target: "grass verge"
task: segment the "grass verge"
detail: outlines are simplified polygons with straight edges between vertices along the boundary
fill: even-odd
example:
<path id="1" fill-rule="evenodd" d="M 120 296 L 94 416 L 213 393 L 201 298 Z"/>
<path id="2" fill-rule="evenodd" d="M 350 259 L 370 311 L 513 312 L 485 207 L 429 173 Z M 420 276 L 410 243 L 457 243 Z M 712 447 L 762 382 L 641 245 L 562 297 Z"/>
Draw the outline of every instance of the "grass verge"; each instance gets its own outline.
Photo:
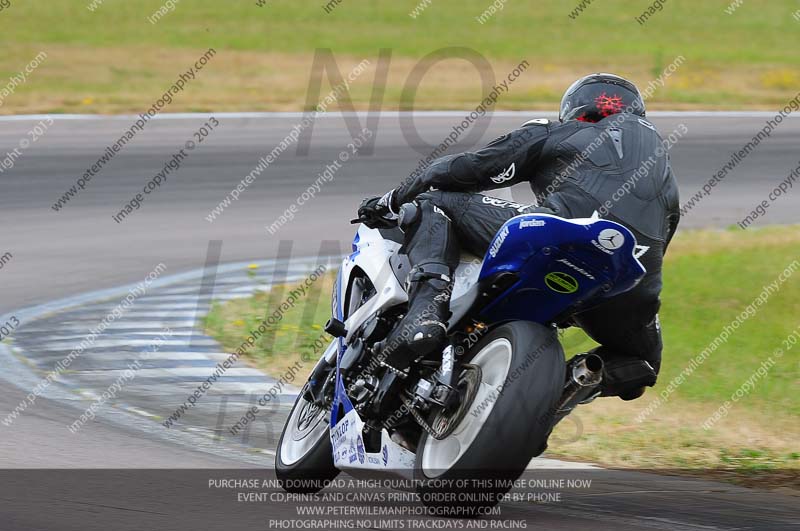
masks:
<path id="1" fill-rule="evenodd" d="M 800 489 L 800 427 L 797 422 L 800 409 L 797 391 L 800 380 L 800 345 L 788 341 L 800 328 L 800 226 L 724 231 L 683 231 L 676 236 L 665 262 L 661 317 L 665 348 L 659 383 L 642 398 L 631 403 L 605 398 L 579 409 L 553 432 L 549 455 L 617 467 L 688 470 L 756 484 L 789 486 Z M 319 327 L 329 316 L 329 297 L 332 275 L 312 286 L 302 305 L 293 309 L 275 329 L 274 339 L 265 338 L 253 352 L 252 363 L 278 375 L 324 335 Z M 281 299 L 267 293 L 214 306 L 206 321 L 207 331 L 229 349 L 239 345 L 250 326 Z M 796 270 L 788 274 L 764 304 L 756 307 L 714 351 L 676 386 L 683 372 L 759 295 L 765 286 L 774 282 L 794 261 Z M 561 338 L 568 356 L 586 350 L 594 345 L 580 330 L 570 330 Z M 703 426 L 728 401 L 725 415 L 707 429 Z M 762 376 L 758 370 L 771 356 L 774 362 Z M 746 393 L 736 394 L 750 380 Z M 784 350 L 780 358 L 774 355 L 778 348 Z"/>
<path id="2" fill-rule="evenodd" d="M 245 359 L 251 365 L 279 377 L 291 366 L 298 361 L 302 364 L 298 381 L 302 382 L 321 354 L 321 350 L 327 346 L 331 338 L 322 330 L 322 326 L 330 317 L 330 295 L 336 273 L 326 273 L 307 288 L 299 303 L 284 313 L 277 324 L 268 328 L 266 333 L 260 336 L 249 350 Z M 251 330 L 257 329 L 263 320 L 283 303 L 292 290 L 297 290 L 299 285 L 274 286 L 271 290 L 260 292 L 251 297 L 231 300 L 224 303 L 215 302 L 204 320 L 205 332 L 217 339 L 226 351 L 232 352 L 246 342 Z"/>
<path id="3" fill-rule="evenodd" d="M 621 0 L 608 0 L 588 6 L 576 17 L 573 11 L 580 1 L 541 0 L 534 5 L 512 3 L 482 22 L 478 20 L 492 2 L 485 0 L 437 0 L 416 16 L 410 16 L 418 1 L 344 2 L 327 14 L 324 3 L 271 0 L 259 8 L 254 1 L 236 3 L 201 0 L 178 3 L 154 24 L 149 19 L 164 4 L 163 0 L 50 0 L 46 2 L 16 2 L 2 13 L 0 86 L 43 50 L 48 59 L 3 101 L 0 113 L 42 112 L 115 113 L 144 111 L 196 57 L 212 46 L 219 54 L 167 111 L 300 110 L 307 107 L 306 96 L 315 49 L 331 48 L 342 72 L 367 58 L 373 67 L 352 83 L 351 92 L 356 108 L 368 107 L 380 48 L 392 50 L 383 108 L 396 109 L 403 103 L 402 90 L 414 66 L 431 52 L 452 46 L 474 49 L 484 56 L 499 80 L 524 59 L 532 65 L 496 105 L 504 109 L 556 108 L 559 97 L 572 80 L 591 71 L 615 71 L 646 87 L 680 54 L 687 60 L 649 102 L 652 108 L 779 108 L 796 94 L 800 76 L 795 51 L 800 40 L 795 1 L 746 2 L 730 15 L 724 12 L 725 3 L 672 0 L 642 25 L 635 20 L 645 6 Z M 414 108 L 472 109 L 482 97 L 476 68 L 460 58 L 436 63 L 424 76 Z"/>

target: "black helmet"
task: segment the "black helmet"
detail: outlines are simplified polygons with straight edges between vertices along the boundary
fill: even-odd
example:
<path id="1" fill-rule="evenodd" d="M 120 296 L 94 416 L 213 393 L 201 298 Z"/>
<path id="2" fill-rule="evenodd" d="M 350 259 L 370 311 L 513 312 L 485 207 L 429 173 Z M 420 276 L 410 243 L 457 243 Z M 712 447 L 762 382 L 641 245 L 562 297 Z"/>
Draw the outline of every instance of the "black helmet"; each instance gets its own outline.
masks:
<path id="1" fill-rule="evenodd" d="M 597 122 L 610 115 L 623 112 L 635 114 L 644 117 L 645 113 L 644 101 L 637 87 L 631 82 L 621 77 L 606 73 L 596 73 L 584 77 L 574 82 L 567 90 L 561 100 L 559 115 L 559 121 L 576 120 L 590 122 Z"/>

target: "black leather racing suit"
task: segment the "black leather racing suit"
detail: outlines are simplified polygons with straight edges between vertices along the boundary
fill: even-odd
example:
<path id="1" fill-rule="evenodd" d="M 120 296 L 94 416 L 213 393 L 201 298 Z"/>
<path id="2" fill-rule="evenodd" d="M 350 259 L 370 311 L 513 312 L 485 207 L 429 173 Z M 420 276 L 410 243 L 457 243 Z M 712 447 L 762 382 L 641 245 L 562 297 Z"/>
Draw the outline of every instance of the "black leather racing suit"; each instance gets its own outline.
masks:
<path id="1" fill-rule="evenodd" d="M 572 121 L 561 123 L 535 119 L 493 141 L 480 150 L 440 158 L 419 175 L 408 180 L 394 191 L 392 202 L 396 209 L 411 201 L 415 206 L 413 219 L 400 220 L 406 235 L 405 248 L 412 264 L 438 262 L 446 265 L 452 270 L 457 266 L 460 248 L 482 257 L 497 231 L 508 219 L 521 213 L 544 212 L 567 218 L 591 217 L 596 211 L 601 217 L 621 223 L 633 231 L 639 245 L 640 260 L 647 270 L 645 277 L 634 289 L 575 316 L 574 322 L 602 346 L 594 350 L 606 361 L 605 395 L 624 395 L 634 389 L 653 384 L 661 362 L 662 341 L 657 314 L 660 303 L 662 258 L 679 221 L 678 190 L 661 137 L 647 120 L 631 114 L 615 114 L 595 123 Z M 524 205 L 490 197 L 477 193 L 513 185 L 528 180 L 540 205 Z"/>

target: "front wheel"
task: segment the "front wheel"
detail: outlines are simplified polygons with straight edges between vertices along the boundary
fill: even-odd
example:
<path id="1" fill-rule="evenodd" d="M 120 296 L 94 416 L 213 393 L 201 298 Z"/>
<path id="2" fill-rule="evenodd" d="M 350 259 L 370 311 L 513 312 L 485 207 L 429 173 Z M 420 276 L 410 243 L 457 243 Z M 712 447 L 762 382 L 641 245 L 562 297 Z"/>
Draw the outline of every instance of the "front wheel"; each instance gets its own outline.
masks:
<path id="1" fill-rule="evenodd" d="M 312 403 L 304 398 L 306 386 L 299 394 L 284 427 L 276 452 L 275 463 L 276 476 L 284 489 L 290 492 L 301 493 L 314 493 L 323 489 L 327 483 L 338 475 L 339 471 L 334 465 L 332 447 L 329 435 L 329 411 Z"/>
<path id="2" fill-rule="evenodd" d="M 419 443 L 414 474 L 421 486 L 420 495 L 423 503 L 430 506 L 455 505 L 438 501 L 453 498 L 445 494 L 457 483 L 468 487 L 455 490 L 464 493 L 458 506 L 485 507 L 495 505 L 526 468 L 532 458 L 544 451 L 555 407 L 563 389 L 565 374 L 564 354 L 555 329 L 531 322 L 511 322 L 494 329 L 472 349 L 465 361 L 464 370 L 478 375 L 472 389 L 462 390 L 464 397 L 472 402 L 458 408 L 455 428 L 446 430 L 446 436 L 438 440 L 424 431 Z M 481 501 L 472 504 L 470 494 L 482 494 Z M 487 489 L 485 481 L 478 486 L 478 480 L 491 480 L 494 487 Z M 441 415 L 434 423 L 448 422 Z"/>

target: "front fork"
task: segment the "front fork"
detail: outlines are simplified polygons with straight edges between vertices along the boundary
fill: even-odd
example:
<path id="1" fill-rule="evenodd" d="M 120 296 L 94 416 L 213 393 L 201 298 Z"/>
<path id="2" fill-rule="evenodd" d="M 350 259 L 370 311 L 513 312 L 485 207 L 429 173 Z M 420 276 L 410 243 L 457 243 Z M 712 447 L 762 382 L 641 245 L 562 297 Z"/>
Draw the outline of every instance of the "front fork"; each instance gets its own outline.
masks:
<path id="1" fill-rule="evenodd" d="M 339 339 L 335 338 L 330 344 L 321 357 L 314 368 L 309 378 L 308 384 L 303 398 L 319 406 L 324 406 L 326 393 L 325 386 L 326 382 L 330 381 L 330 375 L 335 368 L 338 351 L 338 343 Z"/>

